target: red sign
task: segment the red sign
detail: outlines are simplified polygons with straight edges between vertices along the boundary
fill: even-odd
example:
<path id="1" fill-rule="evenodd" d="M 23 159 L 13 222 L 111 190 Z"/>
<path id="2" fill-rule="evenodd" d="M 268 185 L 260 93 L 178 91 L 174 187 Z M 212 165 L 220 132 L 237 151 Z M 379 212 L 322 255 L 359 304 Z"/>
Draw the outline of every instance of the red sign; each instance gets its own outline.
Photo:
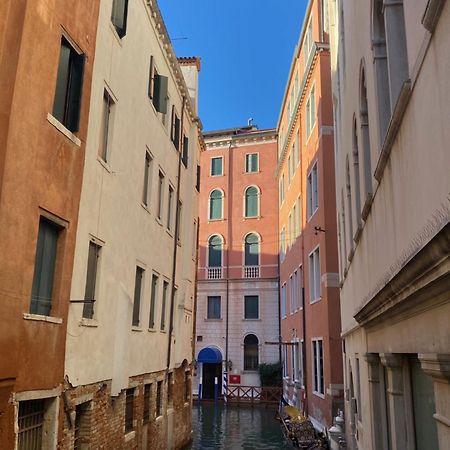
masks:
<path id="1" fill-rule="evenodd" d="M 236 375 L 230 374 L 229 377 L 229 384 L 239 384 L 241 383 L 241 379 L 240 375 Z"/>

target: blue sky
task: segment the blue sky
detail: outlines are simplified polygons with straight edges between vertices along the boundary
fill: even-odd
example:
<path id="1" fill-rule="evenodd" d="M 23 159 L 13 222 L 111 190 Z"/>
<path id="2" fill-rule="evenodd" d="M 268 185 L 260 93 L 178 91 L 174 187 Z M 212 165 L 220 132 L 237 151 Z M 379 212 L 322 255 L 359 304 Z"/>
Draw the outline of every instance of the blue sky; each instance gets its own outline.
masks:
<path id="1" fill-rule="evenodd" d="M 251 116 L 260 128 L 276 127 L 280 107 L 295 46 L 299 36 L 307 0 L 159 0 L 158 2 L 178 56 L 200 56 L 202 60 L 200 79 L 199 113 L 205 131 L 245 125 Z"/>

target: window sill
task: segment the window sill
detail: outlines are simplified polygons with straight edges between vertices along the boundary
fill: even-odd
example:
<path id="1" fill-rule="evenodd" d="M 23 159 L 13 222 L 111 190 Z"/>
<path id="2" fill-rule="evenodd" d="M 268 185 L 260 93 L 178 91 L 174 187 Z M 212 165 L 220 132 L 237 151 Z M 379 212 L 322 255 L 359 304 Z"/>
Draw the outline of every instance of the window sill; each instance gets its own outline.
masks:
<path id="1" fill-rule="evenodd" d="M 112 23 L 111 21 L 109 24 L 109 25 L 112 32 L 117 41 L 122 48 L 122 40 L 118 34 L 116 29 Z"/>
<path id="2" fill-rule="evenodd" d="M 313 394 L 322 399 L 325 399 L 325 394 L 322 394 L 313 390 Z"/>
<path id="3" fill-rule="evenodd" d="M 169 229 L 166 228 L 166 232 L 172 239 L 173 237 L 173 232 Z"/>
<path id="4" fill-rule="evenodd" d="M 52 115 L 48 112 L 47 117 L 48 122 L 52 125 L 60 132 L 73 142 L 76 146 L 80 147 L 81 145 L 81 140 L 76 136 L 69 130 L 57 119 Z"/>
<path id="5" fill-rule="evenodd" d="M 316 298 L 310 301 L 310 303 L 311 305 L 317 303 L 322 300 L 322 297 L 317 297 L 319 298 Z"/>
<path id="6" fill-rule="evenodd" d="M 97 156 L 97 160 L 100 164 L 108 173 L 112 173 L 112 170 L 108 163 L 105 161 L 99 156 Z"/>
<path id="7" fill-rule="evenodd" d="M 142 332 L 144 330 L 139 326 L 132 326 L 132 331 L 138 332 Z"/>
<path id="8" fill-rule="evenodd" d="M 63 323 L 63 319 L 62 318 L 47 316 L 35 314 L 27 313 L 23 313 L 23 318 L 26 320 L 39 321 L 57 324 L 61 324 Z"/>
<path id="9" fill-rule="evenodd" d="M 162 227 L 163 227 L 163 224 L 160 218 L 159 217 L 155 217 L 156 222 Z"/>
<path id="10" fill-rule="evenodd" d="M 309 217 L 308 216 L 307 222 L 310 222 L 312 218 L 313 218 L 315 214 L 318 210 L 320 208 L 316 207 L 315 209 Z"/>
<path id="11" fill-rule="evenodd" d="M 150 211 L 149 207 L 142 202 L 140 204 L 143 209 L 149 214 L 151 215 L 151 211 Z"/>
<path id="12" fill-rule="evenodd" d="M 158 331 L 154 328 L 148 328 L 148 332 L 155 333 Z"/>
<path id="13" fill-rule="evenodd" d="M 99 326 L 98 320 L 86 318 L 82 318 L 79 323 L 79 326 L 89 327 L 93 327 L 94 328 Z"/>
<path id="14" fill-rule="evenodd" d="M 241 320 L 244 322 L 260 322 L 263 320 L 259 318 L 245 318 Z"/>
<path id="15" fill-rule="evenodd" d="M 208 219 L 208 223 L 211 222 L 222 222 L 226 220 L 223 218 L 219 218 L 217 219 Z"/>
<path id="16" fill-rule="evenodd" d="M 243 218 L 244 221 L 251 220 L 260 220 L 261 218 L 261 217 L 259 214 L 258 216 L 246 217 Z"/>
<path id="17" fill-rule="evenodd" d="M 210 177 L 217 178 L 215 177 L 220 177 L 224 176 L 223 172 L 222 174 L 211 174 Z"/>
<path id="18" fill-rule="evenodd" d="M 246 171 L 242 173 L 245 175 L 258 174 L 262 173 L 261 172 L 259 169 L 258 171 L 253 171 L 248 172 Z"/>
<path id="19" fill-rule="evenodd" d="M 135 430 L 131 431 L 130 431 L 125 434 L 125 442 L 128 442 L 134 439 L 136 435 L 136 434 Z"/>
<path id="20" fill-rule="evenodd" d="M 215 318 L 217 319 L 211 318 L 205 318 L 204 320 L 207 322 L 221 322 L 224 320 L 221 318 Z"/>

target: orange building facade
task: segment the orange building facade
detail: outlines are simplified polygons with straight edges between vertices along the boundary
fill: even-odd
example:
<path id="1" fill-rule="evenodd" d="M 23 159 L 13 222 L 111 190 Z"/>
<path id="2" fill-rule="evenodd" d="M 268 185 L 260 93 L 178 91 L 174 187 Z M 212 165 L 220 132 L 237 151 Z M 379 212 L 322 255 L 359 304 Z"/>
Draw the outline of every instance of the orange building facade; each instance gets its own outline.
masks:
<path id="1" fill-rule="evenodd" d="M 67 316 L 83 167 L 99 2 L 80 0 L 71 3 L 70 8 L 61 0 L 50 2 L 45 1 L 3 0 L 1 5 L 0 38 L 0 225 L 0 312 L 3 321 L 0 332 L 0 447 L 7 450 L 17 448 L 56 448 L 61 432 L 64 405 L 61 394 L 64 375 L 64 356 Z"/>
<path id="2" fill-rule="evenodd" d="M 300 38 L 295 50 L 278 124 L 278 156 L 277 175 L 279 186 L 280 288 L 284 396 L 286 400 L 302 409 L 312 420 L 316 428 L 321 430 L 330 426 L 343 401 L 342 357 L 341 352 L 338 265 L 335 195 L 333 125 L 328 34 L 328 21 L 324 2 L 311 0 L 308 5 Z"/>
<path id="3" fill-rule="evenodd" d="M 278 190 L 274 173 L 277 157 L 276 135 L 274 129 L 260 130 L 252 126 L 213 132 L 204 134 L 206 149 L 201 156 L 201 175 L 199 233 L 199 251 L 195 357 L 197 361 L 197 368 L 192 390 L 203 398 L 211 398 L 224 390 L 223 377 L 228 368 L 230 384 L 246 386 L 260 386 L 258 368 L 260 363 L 275 363 L 279 361 L 279 351 L 277 346 L 264 344 L 268 341 L 278 341 L 279 334 L 278 267 L 278 225 L 277 206 Z M 216 377 L 218 386 L 213 388 Z"/>

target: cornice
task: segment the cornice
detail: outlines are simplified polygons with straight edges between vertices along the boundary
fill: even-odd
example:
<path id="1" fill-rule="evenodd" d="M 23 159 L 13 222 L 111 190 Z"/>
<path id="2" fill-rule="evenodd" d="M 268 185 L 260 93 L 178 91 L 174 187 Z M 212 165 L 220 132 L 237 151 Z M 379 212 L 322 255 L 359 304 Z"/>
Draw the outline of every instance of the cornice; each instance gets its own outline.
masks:
<path id="1" fill-rule="evenodd" d="M 237 135 L 225 135 L 225 136 L 209 140 L 206 137 L 205 142 L 206 150 L 214 148 L 227 147 L 233 146 L 237 147 L 255 144 L 261 144 L 276 143 L 277 139 L 277 135 L 276 130 L 272 129 L 273 130 L 261 130 L 261 132 L 255 132 Z"/>

